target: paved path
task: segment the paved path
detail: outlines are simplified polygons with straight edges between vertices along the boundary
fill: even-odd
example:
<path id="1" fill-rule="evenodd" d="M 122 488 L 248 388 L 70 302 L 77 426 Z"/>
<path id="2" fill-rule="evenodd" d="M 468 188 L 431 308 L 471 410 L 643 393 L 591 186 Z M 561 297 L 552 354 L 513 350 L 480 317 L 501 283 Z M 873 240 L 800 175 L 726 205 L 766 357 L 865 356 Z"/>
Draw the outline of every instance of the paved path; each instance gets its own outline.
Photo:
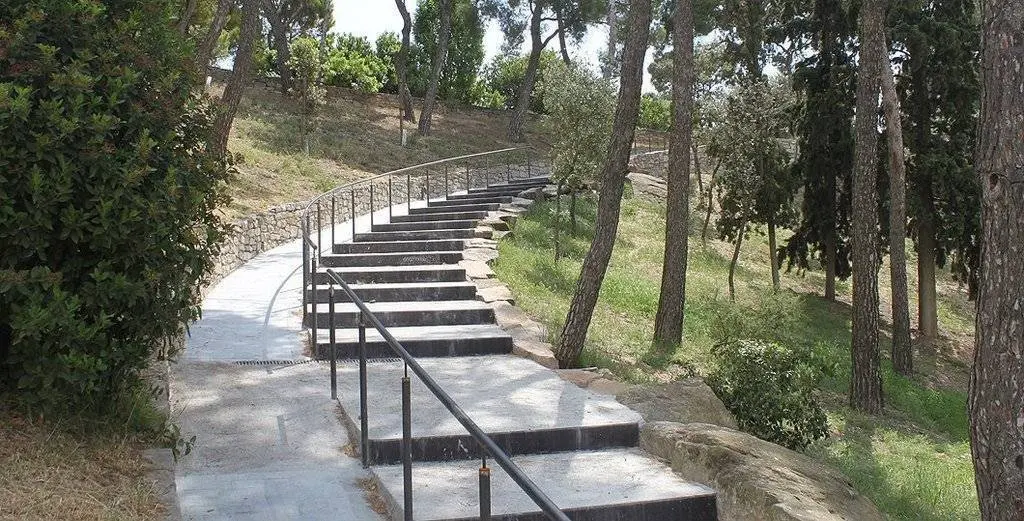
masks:
<path id="1" fill-rule="evenodd" d="M 242 366 L 233 363 L 240 360 L 304 360 L 305 350 L 300 336 L 301 242 L 295 241 L 264 253 L 232 273 L 212 289 L 203 303 L 203 319 L 193 324 L 184 357 L 172 372 L 172 398 L 183 436 L 196 435 L 194 450 L 176 465 L 177 498 L 184 520 L 276 520 L 280 519 L 372 521 L 383 519 L 370 509 L 358 481 L 369 477 L 356 459 L 345 455 L 342 449 L 350 442 L 338 420 L 336 403 L 329 399 L 327 367 L 318 363 Z"/>

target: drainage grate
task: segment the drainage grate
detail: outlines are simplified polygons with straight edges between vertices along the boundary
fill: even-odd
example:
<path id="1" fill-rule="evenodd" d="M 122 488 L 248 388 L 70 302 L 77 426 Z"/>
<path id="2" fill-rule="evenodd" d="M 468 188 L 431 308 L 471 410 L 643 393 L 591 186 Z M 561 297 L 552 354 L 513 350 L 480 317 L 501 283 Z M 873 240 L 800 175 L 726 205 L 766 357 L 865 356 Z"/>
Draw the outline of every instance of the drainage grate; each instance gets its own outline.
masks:
<path id="1" fill-rule="evenodd" d="M 317 360 L 309 359 L 304 360 L 252 360 L 236 361 L 234 365 L 245 366 L 283 366 L 305 364 L 318 362 Z"/>

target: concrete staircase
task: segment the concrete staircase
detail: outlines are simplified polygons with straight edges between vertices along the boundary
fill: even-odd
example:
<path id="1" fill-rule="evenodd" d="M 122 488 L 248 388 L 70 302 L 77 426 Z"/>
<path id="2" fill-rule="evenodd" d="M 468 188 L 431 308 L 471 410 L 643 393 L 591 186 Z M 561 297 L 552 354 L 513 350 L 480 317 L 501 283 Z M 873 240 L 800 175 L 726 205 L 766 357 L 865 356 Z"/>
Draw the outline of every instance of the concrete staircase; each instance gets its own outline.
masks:
<path id="1" fill-rule="evenodd" d="M 513 338 L 496 324 L 494 309 L 477 298 L 477 289 L 458 264 L 467 240 L 477 236 L 476 223 L 525 190 L 548 183 L 541 177 L 495 185 L 420 203 L 386 223 L 373 224 L 371 232 L 355 234 L 353 242 L 333 245 L 330 253 L 321 256 L 316 293 L 306 287 L 307 327 L 312 326 L 312 299 L 317 299 L 317 358 L 330 356 L 325 267 L 334 268 L 389 330 L 481 428 L 485 430 L 572 519 L 594 521 L 616 520 L 701 521 L 717 519 L 714 492 L 706 487 L 681 480 L 664 463 L 637 450 L 640 416 L 611 398 L 582 389 L 535 362 L 511 355 Z M 414 518 L 418 520 L 461 520 L 478 518 L 477 473 L 479 450 L 477 443 L 419 381 L 412 377 L 412 405 Z M 368 327 L 368 458 L 394 520 L 402 518 L 401 415 L 400 384 L 403 366 L 376 331 Z M 360 439 L 359 400 L 357 308 L 336 288 L 335 334 L 339 363 L 339 398 L 352 439 Z M 533 503 L 497 465 L 492 465 L 492 504 L 495 520 L 545 520 Z"/>

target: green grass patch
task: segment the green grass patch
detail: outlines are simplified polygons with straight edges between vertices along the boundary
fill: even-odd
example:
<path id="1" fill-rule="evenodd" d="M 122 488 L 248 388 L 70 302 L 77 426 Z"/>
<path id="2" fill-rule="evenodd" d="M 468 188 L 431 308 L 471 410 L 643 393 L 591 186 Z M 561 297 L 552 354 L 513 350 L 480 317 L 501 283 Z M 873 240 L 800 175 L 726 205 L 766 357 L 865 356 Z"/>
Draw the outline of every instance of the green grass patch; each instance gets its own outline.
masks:
<path id="1" fill-rule="evenodd" d="M 755 234 L 744 244 L 737 273 L 737 301 L 728 299 L 727 274 L 732 245 L 717 241 L 700 242 L 699 231 L 691 235 L 688 261 L 685 341 L 673 352 L 659 356 L 650 351 L 658 299 L 664 241 L 664 205 L 640 198 L 625 198 L 616 243 L 591 324 L 581 365 L 606 367 L 628 382 L 666 381 L 690 373 L 705 374 L 711 366 L 710 348 L 724 338 L 756 338 L 812 348 L 836 370 L 822 381 L 819 392 L 828 414 L 831 436 L 812 445 L 807 453 L 844 471 L 859 490 L 871 498 L 891 519 L 922 520 L 976 519 L 978 515 L 967 434 L 966 389 L 931 385 L 932 375 L 922 374 L 909 379 L 895 374 L 887 360 L 882 361 L 886 412 L 876 418 L 858 415 L 845 406 L 850 370 L 850 330 L 849 283 L 839 283 L 840 300 L 832 303 L 818 296 L 823 278 L 819 273 L 782 273 L 783 289 L 777 294 L 771 290 L 766 241 Z M 518 221 L 512 234 L 500 243 L 500 256 L 493 267 L 498 277 L 511 288 L 520 306 L 547 326 L 556 342 L 593 231 L 595 200 L 585 196 L 578 201 L 578 230 L 571 232 L 564 214 L 561 220 L 563 259 L 554 262 L 554 202 L 538 203 Z M 954 334 L 971 334 L 972 315 L 965 296 L 943 274 L 939 309 L 944 328 Z M 942 366 L 965 372 L 967 365 L 953 363 Z M 883 337 L 882 352 L 888 352 L 888 339 Z M 913 280 L 916 268 L 911 263 L 907 268 Z"/>

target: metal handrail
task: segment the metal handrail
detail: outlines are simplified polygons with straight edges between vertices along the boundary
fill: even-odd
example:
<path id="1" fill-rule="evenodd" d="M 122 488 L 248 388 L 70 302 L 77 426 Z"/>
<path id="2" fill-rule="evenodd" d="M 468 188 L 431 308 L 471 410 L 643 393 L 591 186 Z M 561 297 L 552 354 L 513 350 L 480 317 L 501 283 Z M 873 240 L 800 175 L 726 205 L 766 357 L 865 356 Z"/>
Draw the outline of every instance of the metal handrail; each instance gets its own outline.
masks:
<path id="1" fill-rule="evenodd" d="M 411 369 L 431 392 L 459 422 L 486 450 L 485 454 L 490 454 L 507 473 L 549 518 L 558 521 L 570 521 L 568 517 L 511 459 L 465 412 L 423 368 L 409 352 L 401 345 L 344 280 L 333 270 L 329 268 L 325 272 L 341 288 L 361 312 L 361 327 L 365 327 L 364 320 L 369 322 L 381 335 L 390 348 L 404 361 L 407 370 Z M 361 364 L 364 352 L 361 348 Z M 361 340 L 366 335 L 360 333 Z"/>

